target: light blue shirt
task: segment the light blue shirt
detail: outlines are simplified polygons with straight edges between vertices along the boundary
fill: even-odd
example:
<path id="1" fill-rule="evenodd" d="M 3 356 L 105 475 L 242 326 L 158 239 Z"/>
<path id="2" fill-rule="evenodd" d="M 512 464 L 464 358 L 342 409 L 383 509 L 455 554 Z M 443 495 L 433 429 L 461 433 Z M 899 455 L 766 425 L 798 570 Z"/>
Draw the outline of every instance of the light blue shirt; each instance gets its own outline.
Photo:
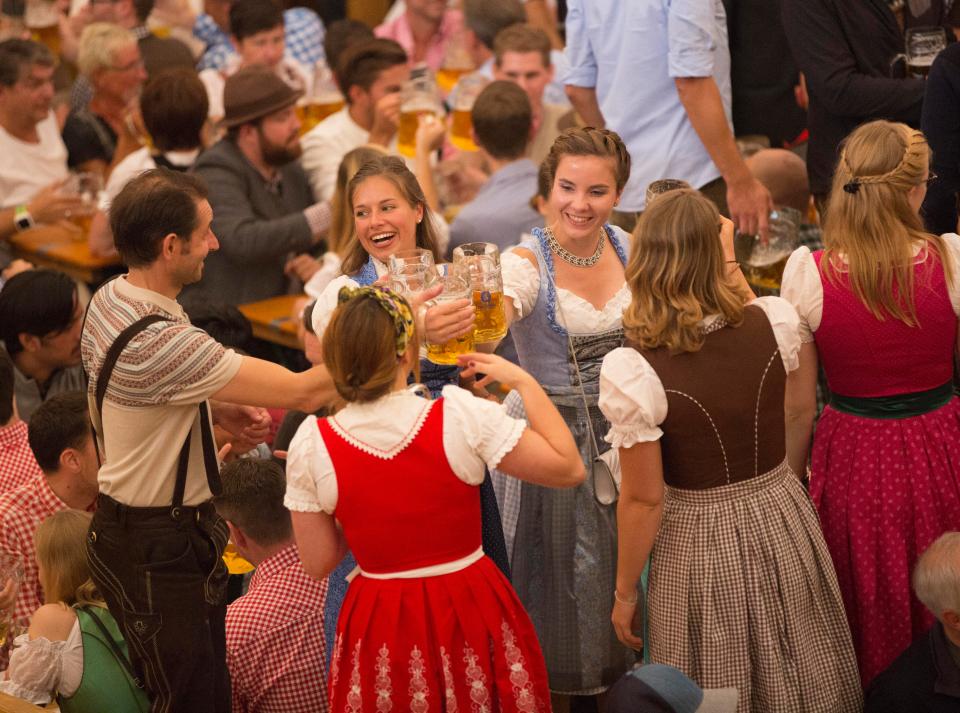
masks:
<path id="1" fill-rule="evenodd" d="M 720 92 L 727 119 L 732 131 L 730 64 L 725 12 L 722 0 L 568 0 L 565 59 L 559 68 L 564 85 L 595 88 L 606 126 L 620 134 L 632 157 L 632 173 L 619 202 L 620 211 L 643 211 L 647 184 L 661 178 L 683 179 L 698 188 L 721 176 L 688 118 L 673 81 L 682 77 L 714 77 Z"/>
<path id="2" fill-rule="evenodd" d="M 543 217 L 531 207 L 530 201 L 537 191 L 537 166 L 530 159 L 521 159 L 504 166 L 493 174 L 481 188 L 474 199 L 463 207 L 450 226 L 449 255 L 457 245 L 474 242 L 488 242 L 496 244 L 503 251 L 519 243 L 525 233 L 529 233 L 533 227 L 543 227 Z"/>

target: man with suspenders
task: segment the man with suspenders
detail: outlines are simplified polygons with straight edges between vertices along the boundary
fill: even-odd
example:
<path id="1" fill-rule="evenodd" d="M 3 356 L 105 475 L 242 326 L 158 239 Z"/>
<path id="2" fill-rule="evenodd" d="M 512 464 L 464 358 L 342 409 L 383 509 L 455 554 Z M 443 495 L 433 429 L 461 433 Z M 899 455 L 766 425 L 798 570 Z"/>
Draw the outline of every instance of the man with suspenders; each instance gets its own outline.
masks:
<path id="1" fill-rule="evenodd" d="M 220 490 L 218 459 L 211 429 L 215 421 L 236 434 L 249 424 L 257 412 L 235 404 L 292 408 L 310 412 L 331 401 L 334 389 L 323 366 L 296 375 L 275 364 L 240 355 L 224 347 L 191 324 L 175 298 L 184 286 L 201 279 L 205 255 L 219 246 L 210 226 L 213 217 L 203 182 L 193 175 L 157 168 L 135 178 L 115 197 L 110 210 L 111 231 L 128 271 L 99 290 L 89 306 L 81 340 L 83 363 L 90 380 L 88 396 L 101 460 L 97 508 L 87 541 L 92 576 L 122 629 L 134 663 L 151 698 L 154 712 L 226 713 L 230 708 L 229 682 L 224 657 L 224 591 L 227 575 L 221 556 L 228 530 L 209 501 Z"/>

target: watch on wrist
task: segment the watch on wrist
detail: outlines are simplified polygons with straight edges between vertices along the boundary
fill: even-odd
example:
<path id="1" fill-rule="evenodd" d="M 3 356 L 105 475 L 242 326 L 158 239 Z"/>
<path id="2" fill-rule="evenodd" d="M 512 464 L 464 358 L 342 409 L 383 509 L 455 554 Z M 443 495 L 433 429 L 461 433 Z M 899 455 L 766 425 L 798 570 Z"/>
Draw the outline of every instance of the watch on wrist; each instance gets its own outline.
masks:
<path id="1" fill-rule="evenodd" d="M 33 218 L 27 209 L 26 204 L 22 204 L 15 207 L 14 214 L 14 221 L 17 231 L 23 231 L 34 227 L 35 223 Z"/>

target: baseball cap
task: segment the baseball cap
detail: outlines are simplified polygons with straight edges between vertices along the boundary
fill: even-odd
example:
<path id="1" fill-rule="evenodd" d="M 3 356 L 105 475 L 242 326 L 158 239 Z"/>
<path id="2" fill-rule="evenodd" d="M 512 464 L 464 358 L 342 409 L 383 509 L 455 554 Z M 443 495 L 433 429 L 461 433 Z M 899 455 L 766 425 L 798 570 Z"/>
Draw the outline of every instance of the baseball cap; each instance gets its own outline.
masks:
<path id="1" fill-rule="evenodd" d="M 736 688 L 702 689 L 691 679 L 675 667 L 659 664 L 650 664 L 637 667 L 623 675 L 609 691 L 607 713 L 736 713 L 738 694 Z"/>

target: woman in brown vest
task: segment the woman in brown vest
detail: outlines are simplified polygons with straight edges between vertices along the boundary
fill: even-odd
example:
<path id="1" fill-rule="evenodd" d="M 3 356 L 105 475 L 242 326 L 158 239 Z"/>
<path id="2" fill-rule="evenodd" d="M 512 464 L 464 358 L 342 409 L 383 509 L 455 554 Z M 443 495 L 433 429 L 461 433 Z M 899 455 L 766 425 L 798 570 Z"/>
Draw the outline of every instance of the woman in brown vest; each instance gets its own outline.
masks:
<path id="1" fill-rule="evenodd" d="M 633 647 L 646 645 L 652 661 L 677 667 L 706 688 L 737 688 L 740 712 L 842 713 L 861 710 L 861 693 L 853 650 L 832 565 L 810 499 L 785 460 L 784 403 L 786 372 L 797 368 L 800 344 L 797 315 L 787 301 L 765 296 L 745 306 L 731 276 L 739 269 L 732 258 L 733 225 L 696 191 L 680 189 L 661 196 L 644 213 L 635 231 L 635 250 L 625 273 L 633 299 L 623 318 L 629 346 L 610 352 L 604 360 L 600 378 L 600 407 L 613 426 L 606 439 L 620 449 L 623 479 L 618 511 L 619 535 L 617 578 L 612 620 L 620 640 Z M 648 603 L 649 629 L 646 643 L 631 632 L 641 571 L 650 556 Z"/>

